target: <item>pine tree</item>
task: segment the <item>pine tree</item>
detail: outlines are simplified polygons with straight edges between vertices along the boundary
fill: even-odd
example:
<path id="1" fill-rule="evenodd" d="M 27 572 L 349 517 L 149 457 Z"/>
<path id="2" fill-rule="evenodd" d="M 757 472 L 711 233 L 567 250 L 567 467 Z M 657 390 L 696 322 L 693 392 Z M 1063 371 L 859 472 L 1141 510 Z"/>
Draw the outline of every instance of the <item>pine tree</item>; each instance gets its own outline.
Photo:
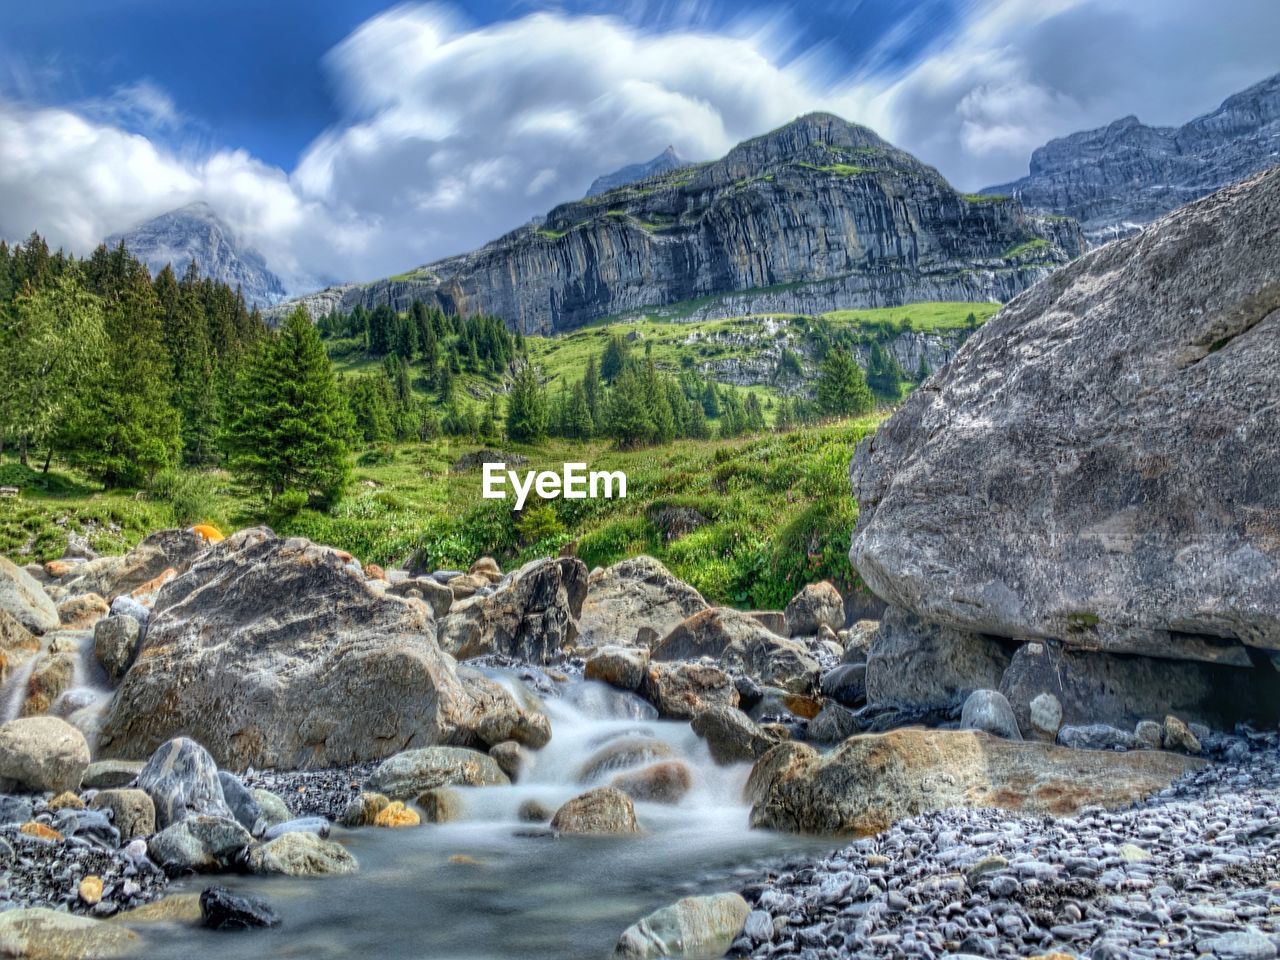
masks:
<path id="1" fill-rule="evenodd" d="M 600 376 L 607 383 L 613 384 L 627 366 L 629 359 L 629 346 L 620 334 L 614 333 L 610 338 L 602 354 L 600 365 Z"/>
<path id="2" fill-rule="evenodd" d="M 226 441 L 231 471 L 244 483 L 264 492 L 271 503 L 287 492 L 301 494 L 317 506 L 329 506 L 339 498 L 350 476 L 349 453 L 346 440 L 352 430 L 352 419 L 319 336 L 304 308 L 299 307 L 286 317 L 278 333 L 259 346 L 242 369 L 236 383 L 237 416 L 228 424 Z"/>
<path id="3" fill-rule="evenodd" d="M 547 400 L 536 370 L 526 362 L 516 374 L 507 403 L 507 434 L 512 440 L 530 442 L 540 440 L 547 435 L 549 417 Z"/>
<path id="4" fill-rule="evenodd" d="M 167 265 L 156 278 L 154 285 L 161 312 L 163 338 L 171 365 L 174 402 L 181 417 L 183 453 L 186 462 L 198 464 L 207 462 L 213 457 L 219 413 L 215 392 L 216 386 L 214 374 L 215 360 L 209 338 L 205 312 L 194 283 L 194 265 L 181 284 Z"/>
<path id="5" fill-rule="evenodd" d="M 567 403 L 564 430 L 564 435 L 569 438 L 582 440 L 589 439 L 594 431 L 594 420 L 591 414 L 584 382 L 579 381 L 570 391 Z"/>
<path id="6" fill-rule="evenodd" d="M 656 432 L 649 395 L 640 375 L 629 366 L 620 373 L 610 393 L 607 420 L 607 432 L 622 448 L 636 448 L 651 442 Z"/>
<path id="7" fill-rule="evenodd" d="M 836 348 L 829 351 L 823 361 L 817 385 L 817 401 L 819 409 L 825 414 L 841 416 L 866 414 L 874 410 L 875 402 L 861 369 L 850 354 L 842 348 Z"/>

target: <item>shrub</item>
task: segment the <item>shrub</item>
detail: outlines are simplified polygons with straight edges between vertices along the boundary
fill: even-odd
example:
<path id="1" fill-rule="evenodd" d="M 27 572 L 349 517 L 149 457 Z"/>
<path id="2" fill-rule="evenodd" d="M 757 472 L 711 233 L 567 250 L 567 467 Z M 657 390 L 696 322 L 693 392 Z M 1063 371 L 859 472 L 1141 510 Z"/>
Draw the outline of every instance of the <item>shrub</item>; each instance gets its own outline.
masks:
<path id="1" fill-rule="evenodd" d="M 217 477 L 210 473 L 187 471 L 174 468 L 168 468 L 158 472 L 151 483 L 150 491 L 152 496 L 167 505 L 172 524 L 180 528 L 217 519 L 218 511 L 217 495 L 220 485 Z"/>

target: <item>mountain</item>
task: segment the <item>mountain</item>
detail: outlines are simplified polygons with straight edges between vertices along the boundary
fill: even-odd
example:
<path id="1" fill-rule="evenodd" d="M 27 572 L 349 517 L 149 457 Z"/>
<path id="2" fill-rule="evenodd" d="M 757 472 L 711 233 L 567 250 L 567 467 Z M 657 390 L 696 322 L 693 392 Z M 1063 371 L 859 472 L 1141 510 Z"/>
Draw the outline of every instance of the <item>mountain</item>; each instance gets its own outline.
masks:
<path id="1" fill-rule="evenodd" d="M 270 271 L 259 252 L 239 244 L 232 230 L 207 203 L 196 202 L 153 218 L 128 231 L 107 238 L 106 243 L 112 247 L 123 241 L 126 248 L 155 274 L 169 263 L 180 277 L 194 260 L 201 274 L 241 289 L 247 304 L 266 308 L 285 298 L 286 291 L 280 279 Z"/>
<path id="2" fill-rule="evenodd" d="M 600 318 L 693 301 L 692 310 L 710 302 L 719 316 L 766 312 L 820 313 L 840 308 L 889 306 L 918 301 L 1004 301 L 1027 288 L 1080 251 L 1080 233 L 1072 220 L 1029 216 L 1015 199 L 960 195 L 934 170 L 862 127 L 826 114 L 812 114 L 737 146 L 719 161 L 683 167 L 552 209 L 542 221 L 525 225 L 475 251 L 433 263 L 393 278 L 344 288 L 335 300 L 341 311 L 387 303 L 403 311 L 415 299 L 437 302 L 449 311 L 495 315 L 525 333 L 546 333 L 576 327 Z M 301 298 L 314 314 L 333 307 L 335 290 L 329 290 L 322 302 Z"/>
<path id="3" fill-rule="evenodd" d="M 1011 194 L 1030 208 L 1078 219 L 1091 245 L 1127 235 L 1167 212 L 1280 161 L 1280 73 L 1226 99 L 1219 108 L 1180 127 L 1150 127 L 1131 115 L 1098 129 L 1075 133 L 1052 141 L 1034 151 L 1030 164 L 1030 175 L 1012 183 L 986 188 L 984 194 Z"/>
<path id="4" fill-rule="evenodd" d="M 589 198 L 629 184 L 679 168 L 688 164 L 678 155 L 672 146 L 668 146 L 662 153 L 647 162 L 628 165 L 612 173 L 601 176 L 594 180 L 585 196 Z"/>

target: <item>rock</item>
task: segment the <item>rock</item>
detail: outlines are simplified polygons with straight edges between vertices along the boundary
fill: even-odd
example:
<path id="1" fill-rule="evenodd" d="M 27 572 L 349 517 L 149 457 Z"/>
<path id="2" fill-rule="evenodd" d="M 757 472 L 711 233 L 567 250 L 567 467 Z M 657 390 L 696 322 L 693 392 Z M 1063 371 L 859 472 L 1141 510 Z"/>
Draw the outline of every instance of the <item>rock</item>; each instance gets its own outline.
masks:
<path id="1" fill-rule="evenodd" d="M 1211 955 L 1219 960 L 1273 960 L 1277 955 L 1277 946 L 1271 939 L 1256 928 L 1251 927 L 1244 930 L 1228 932 L 1220 935 L 1203 939 L 1197 945 L 1201 955 Z"/>
<path id="2" fill-rule="evenodd" d="M 656 637 L 664 636 L 691 615 L 708 609 L 708 605 L 697 590 L 674 577 L 660 562 L 649 556 L 637 556 L 612 565 L 590 579 L 579 622 L 582 643 L 588 645 L 636 645 L 639 631 L 648 630 Z"/>
<path id="3" fill-rule="evenodd" d="M 1134 737 L 1140 748 L 1149 749 L 1163 749 L 1163 731 L 1161 725 L 1153 721 L 1140 721 L 1134 728 Z"/>
<path id="4" fill-rule="evenodd" d="M 77 794 L 71 791 L 66 791 L 53 797 L 48 803 L 48 810 L 55 812 L 64 809 L 85 809 L 86 805 Z"/>
<path id="5" fill-rule="evenodd" d="M 555 811 L 536 799 L 531 799 L 523 801 L 518 810 L 518 817 L 522 822 L 537 823 L 546 823 L 554 817 Z"/>
<path id="6" fill-rule="evenodd" d="M 381 581 L 386 581 L 387 577 L 386 573 L 382 567 L 376 564 L 369 563 L 364 566 L 364 572 L 367 579 Z"/>
<path id="7" fill-rule="evenodd" d="M 558 809 L 551 821 L 551 828 L 559 833 L 623 835 L 640 833 L 631 799 L 622 791 L 609 787 L 601 787 L 589 791 L 568 801 Z"/>
<path id="8" fill-rule="evenodd" d="M 272 792 L 262 789 L 255 789 L 250 792 L 259 807 L 264 825 L 268 829 L 291 820 L 292 814 L 284 800 Z"/>
<path id="9" fill-rule="evenodd" d="M 151 837 L 147 845 L 148 856 L 171 876 L 179 876 L 189 872 L 215 872 L 228 869 L 239 864 L 254 841 L 249 832 L 233 820 L 217 816 L 191 815 L 172 824 Z"/>
<path id="10" fill-rule="evenodd" d="M 56 717 L 41 716 L 13 720 L 0 725 L 0 792 L 8 792 L 18 788 L 35 792 L 78 790 L 90 758 L 89 747 L 82 733 L 70 724 Z"/>
<path id="11" fill-rule="evenodd" d="M 809 723 L 807 733 L 809 739 L 817 743 L 828 744 L 838 743 L 853 735 L 860 733 L 861 729 L 853 712 L 835 703 L 828 703 L 822 709 Z"/>
<path id="12" fill-rule="evenodd" d="M 106 760 L 91 762 L 86 769 L 82 779 L 82 786 L 86 789 L 103 789 L 130 786 L 145 767 L 144 761 Z"/>
<path id="13" fill-rule="evenodd" d="M 154 532 L 123 557 L 106 557 L 84 563 L 79 568 L 79 576 L 66 585 L 71 594 L 95 593 L 109 601 L 143 588 L 172 568 L 176 574 L 183 574 L 208 548 L 207 540 L 189 530 L 172 529 Z"/>
<path id="14" fill-rule="evenodd" d="M 1132 734 L 1106 724 L 1091 724 L 1078 726 L 1067 725 L 1060 728 L 1057 738 L 1057 743 L 1063 746 L 1083 750 L 1131 750 L 1137 748 L 1137 742 Z"/>
<path id="15" fill-rule="evenodd" d="M 39 652 L 41 648 L 40 640 L 7 611 L 0 607 L 0 685 L 17 668 Z"/>
<path id="16" fill-rule="evenodd" d="M 423 819 L 430 823 L 446 823 L 462 819 L 464 812 L 464 802 L 461 792 L 456 788 L 442 787 L 424 792 L 414 802 L 423 811 Z M 538 819 L 547 820 L 552 814 L 548 811 L 546 817 Z"/>
<path id="17" fill-rule="evenodd" d="M 442 786 L 484 786 L 509 785 L 510 781 L 491 757 L 478 751 L 461 748 L 437 746 L 402 752 L 382 762 L 370 776 L 366 786 L 367 791 L 383 794 L 392 800 L 411 800 L 428 790 Z"/>
<path id="18" fill-rule="evenodd" d="M 262 811 L 251 791 L 243 783 L 239 778 L 227 771 L 218 771 L 217 775 L 225 803 L 233 818 L 253 834 L 259 834 L 259 822 L 262 817 Z"/>
<path id="19" fill-rule="evenodd" d="M 150 620 L 151 608 L 128 596 L 121 596 L 114 599 L 111 604 L 110 617 L 129 616 L 138 621 L 141 626 L 144 636 L 146 627 Z"/>
<path id="20" fill-rule="evenodd" d="M 235 894 L 224 887 L 212 886 L 203 890 L 199 897 L 202 925 L 213 930 L 243 930 L 278 926 L 281 918 L 264 898 Z"/>
<path id="21" fill-rule="evenodd" d="M 1028 715 L 1029 733 L 1032 737 L 1054 743 L 1062 723 L 1063 713 L 1061 702 L 1051 693 L 1043 692 L 1032 698 L 1028 706 Z"/>
<path id="22" fill-rule="evenodd" d="M 18 825 L 30 821 L 33 815 L 33 808 L 30 800 L 23 797 L 0 794 L 0 826 L 9 825 Z"/>
<path id="23" fill-rule="evenodd" d="M 1177 751 L 1193 755 L 1201 753 L 1201 743 L 1184 722 L 1175 716 L 1169 714 L 1165 719 L 1162 732 L 1162 741 L 1164 749 Z"/>
<path id="24" fill-rule="evenodd" d="M 731 608 L 711 608 L 686 618 L 651 649 L 654 661 L 694 660 L 704 657 L 716 659 L 722 668 L 737 673 L 744 673 L 763 683 L 782 687 L 796 693 L 806 693 L 815 688 L 820 671 L 817 664 L 800 644 L 780 638 L 750 616 Z"/>
<path id="25" fill-rule="evenodd" d="M 869 657 L 871 643 L 879 632 L 880 620 L 860 620 L 847 630 L 841 632 L 844 649 L 841 662 L 847 664 L 866 664 Z"/>
<path id="26" fill-rule="evenodd" d="M 328 817 L 318 816 L 290 819 L 274 824 L 263 832 L 263 839 L 267 841 L 273 840 L 288 833 L 297 832 L 305 832 L 314 834 L 322 838 L 327 838 L 331 831 L 331 825 Z"/>
<path id="27" fill-rule="evenodd" d="M 471 598 L 492 584 L 485 576 L 465 574 L 450 580 L 447 585 L 454 603 Z"/>
<path id="28" fill-rule="evenodd" d="M 866 664 L 843 663 L 822 676 L 819 686 L 822 695 L 834 700 L 839 704 L 846 707 L 858 707 L 866 701 Z"/>
<path id="29" fill-rule="evenodd" d="M 680 662 L 676 663 L 663 663 L 655 662 L 650 664 L 640 691 L 641 695 L 655 707 L 661 717 L 671 719 L 689 719 L 713 705 L 721 704 L 733 707 L 738 703 L 738 692 L 733 682 L 725 672 L 717 667 L 705 664 Z"/>
<path id="30" fill-rule="evenodd" d="M 386 595 L 350 569 L 337 552 L 300 538 L 282 539 L 261 528 L 242 531 L 211 547 L 188 571 L 164 586 L 147 630 L 142 652 L 125 677 L 104 720 L 99 748 L 107 757 L 144 755 L 178 732 L 194 735 L 226 768 L 323 768 L 384 757 L 395 750 L 444 742 L 468 744 L 480 741 L 474 727 L 486 719 L 455 672 L 455 665 L 434 643 L 431 617 L 426 606 Z"/>
<path id="31" fill-rule="evenodd" d="M 825 756 L 802 744 L 783 744 L 766 753 L 754 767 L 745 792 L 752 805 L 751 826 L 805 833 L 873 835 L 908 816 L 955 807 L 994 807 L 1036 815 L 1068 816 L 1087 806 L 1117 807 L 1134 803 L 1163 788 L 1182 773 L 1203 766 L 1192 759 L 1166 753 L 1079 751 L 1036 742 L 1015 742 L 973 731 L 953 731 L 910 728 L 852 737 Z"/>
<path id="32" fill-rule="evenodd" d="M 674 751 L 667 742 L 645 735 L 636 734 L 617 737 L 602 746 L 579 767 L 576 777 L 578 784 L 587 784 L 615 771 L 641 766 L 655 761 L 674 757 Z"/>
<path id="33" fill-rule="evenodd" d="M 737 893 L 724 893 L 716 895 L 686 898 L 653 913 L 627 929 L 622 935 L 613 956 L 627 960 L 656 960 L 660 958 L 723 958 L 743 929 L 751 911 L 744 899 Z"/>
<path id="34" fill-rule="evenodd" d="M 64 837 L 60 832 L 40 822 L 32 821 L 24 824 L 20 827 L 20 833 L 41 840 L 53 842 L 63 841 Z"/>
<path id="35" fill-rule="evenodd" d="M 679 761 L 666 761 L 635 770 L 618 774 L 611 779 L 610 786 L 625 793 L 634 800 L 670 804 L 677 804 L 692 787 L 693 781 L 692 775 L 687 765 Z"/>
<path id="36" fill-rule="evenodd" d="M 66 634 L 51 634 L 56 640 L 50 644 L 49 652 L 39 658 L 27 681 L 26 696 L 20 712 L 21 717 L 32 717 L 49 712 L 58 698 L 73 686 L 77 663 L 77 655 L 65 648 L 72 644 L 56 644 L 57 640 L 64 638 Z"/>
<path id="37" fill-rule="evenodd" d="M 99 620 L 94 628 L 94 645 L 95 655 L 106 671 L 112 684 L 118 684 L 130 666 L 138 650 L 141 640 L 141 624 L 133 617 L 126 615 L 118 615 Z"/>
<path id="38" fill-rule="evenodd" d="M 748 615 L 772 632 L 780 636 L 788 636 L 785 613 L 781 611 L 767 611 L 754 610 L 748 611 Z"/>
<path id="39" fill-rule="evenodd" d="M 724 704 L 715 704 L 697 713 L 691 723 L 693 731 L 705 741 L 714 762 L 721 765 L 753 761 L 777 743 L 774 738 L 766 734 L 738 708 Z"/>
<path id="40" fill-rule="evenodd" d="M 126 842 L 139 837 L 147 837 L 156 832 L 156 813 L 154 804 L 149 795 L 140 789 L 114 788 L 99 790 L 90 802 L 90 808 L 97 810 L 109 811 L 112 824 L 118 831 L 122 841 Z"/>
<path id="41" fill-rule="evenodd" d="M 1280 316 L 1275 282 L 1280 258 L 1272 233 L 1280 203 L 1280 171 L 1272 169 L 1183 207 L 1138 235 L 1091 251 L 1009 305 L 968 340 L 960 356 L 911 397 L 859 448 L 850 471 L 860 511 L 850 556 L 867 585 L 890 603 L 950 629 L 1000 636 L 1053 638 L 1068 648 L 1157 657 L 1206 661 L 1239 664 L 1248 660 L 1240 645 L 1280 650 L 1280 542 L 1259 518 L 1273 512 L 1280 439 L 1270 411 L 1280 387 Z M 1239 712 L 1276 711 L 1276 676 L 1268 670 L 1270 698 L 1237 703 Z"/>
<path id="42" fill-rule="evenodd" d="M 599 680 L 619 689 L 634 691 L 638 689 L 643 681 L 650 661 L 650 655 L 648 649 L 641 647 L 630 647 L 608 645 L 597 648 L 586 661 L 585 674 L 587 679 Z"/>
<path id="43" fill-rule="evenodd" d="M 179 737 L 164 744 L 156 750 L 137 777 L 137 787 L 149 795 L 155 806 L 157 826 L 162 830 L 190 816 L 204 816 L 234 820 L 234 816 L 226 801 L 216 764 L 208 752 L 196 742 L 186 737 Z"/>
<path id="44" fill-rule="evenodd" d="M 472 563 L 467 572 L 468 574 L 481 576 L 493 583 L 499 582 L 503 576 L 500 566 L 493 557 L 485 556 Z"/>
<path id="45" fill-rule="evenodd" d="M 504 774 L 514 783 L 519 781 L 521 772 L 529 761 L 528 751 L 516 741 L 503 741 L 490 748 L 489 754 L 495 761 Z"/>
<path id="46" fill-rule="evenodd" d="M 113 825 L 107 813 L 99 810 L 90 810 L 82 808 L 65 807 L 55 812 L 53 825 L 57 832 L 66 837 L 73 837 L 94 843 L 108 849 L 114 849 L 120 846 L 119 832 Z"/>
<path id="47" fill-rule="evenodd" d="M 255 874 L 277 874 L 291 876 L 337 875 L 356 873 L 360 867 L 356 858 L 341 845 L 308 832 L 291 832 L 253 848 L 247 858 L 248 869 Z"/>
<path id="48" fill-rule="evenodd" d="M 0 956 L 30 960 L 107 960 L 135 953 L 140 943 L 136 933 L 121 926 L 46 908 L 26 908 L 0 912 Z"/>
<path id="49" fill-rule="evenodd" d="M 355 828 L 373 825 L 379 813 L 389 805 L 390 801 L 385 795 L 369 792 L 364 792 L 349 802 L 341 818 L 342 825 L 351 828 Z"/>
<path id="50" fill-rule="evenodd" d="M 120 923 L 132 926 L 140 924 L 161 923 L 181 924 L 185 926 L 199 925 L 202 921 L 202 913 L 198 893 L 179 893 L 166 896 L 161 899 L 124 911 L 112 918 L 113 923 Z"/>
<path id="51" fill-rule="evenodd" d="M 920 618 L 899 608 L 889 607 L 870 646 L 865 675 L 867 702 L 873 704 L 891 703 L 920 707 L 942 707 L 960 704 L 975 689 L 997 689 L 1011 658 L 1005 645 L 991 638 L 923 622 Z"/>
<path id="52" fill-rule="evenodd" d="M 1023 739 L 1013 710 L 1006 698 L 995 690 L 975 690 L 965 701 L 961 712 L 960 729 L 983 731 L 1006 739 L 1018 741 Z"/>
<path id="53" fill-rule="evenodd" d="M 794 694 L 772 687 L 762 688 L 760 698 L 748 712 L 750 718 L 762 724 L 770 720 L 785 722 L 794 719 L 813 720 L 822 711 L 823 703 L 816 698 Z"/>
<path id="54" fill-rule="evenodd" d="M 796 594 L 787 605 L 785 613 L 787 636 L 811 636 L 817 634 L 823 625 L 836 632 L 845 626 L 845 614 L 843 600 L 838 590 L 828 580 L 819 583 L 807 585 Z"/>
<path id="55" fill-rule="evenodd" d="M 0 609 L 7 613 L 32 634 L 39 635 L 58 629 L 60 625 L 59 614 L 53 602 L 40 585 L 30 574 L 15 565 L 6 558 L 0 556 Z"/>
<path id="56" fill-rule="evenodd" d="M 401 801 L 392 801 L 377 814 L 374 820 L 374 826 L 382 828 L 396 829 L 419 826 L 421 822 L 420 816 Z"/>
<path id="57" fill-rule="evenodd" d="M 456 672 L 470 701 L 471 709 L 475 716 L 470 730 L 478 745 L 487 748 L 505 741 L 512 741 L 533 749 L 540 749 L 550 741 L 552 733 L 550 722 L 542 709 L 540 700 L 518 681 L 514 681 L 510 688 L 466 666 L 460 666 Z"/>
<path id="58" fill-rule="evenodd" d="M 90 593 L 69 597 L 57 605 L 57 609 L 62 629 L 87 630 L 93 629 L 96 623 L 108 615 L 110 608 L 107 602 L 97 594 Z"/>
<path id="59" fill-rule="evenodd" d="M 431 609 L 435 619 L 439 620 L 448 614 L 452 606 L 454 598 L 451 590 L 431 577 L 417 577 L 404 580 L 391 586 L 387 592 L 395 596 L 407 597 L 416 591 Z"/>
<path id="60" fill-rule="evenodd" d="M 546 558 L 532 561 L 506 577 L 490 596 L 476 597 L 455 605 L 448 616 L 440 622 L 440 643 L 446 650 L 463 660 L 491 654 L 500 654 L 533 663 L 546 663 L 560 656 L 575 643 L 578 635 L 578 619 L 587 589 L 587 569 L 577 558 Z"/>
<path id="61" fill-rule="evenodd" d="M 80 880 L 77 891 L 81 901 L 90 906 L 94 906 L 102 900 L 104 887 L 102 878 L 96 875 L 87 875 Z"/>

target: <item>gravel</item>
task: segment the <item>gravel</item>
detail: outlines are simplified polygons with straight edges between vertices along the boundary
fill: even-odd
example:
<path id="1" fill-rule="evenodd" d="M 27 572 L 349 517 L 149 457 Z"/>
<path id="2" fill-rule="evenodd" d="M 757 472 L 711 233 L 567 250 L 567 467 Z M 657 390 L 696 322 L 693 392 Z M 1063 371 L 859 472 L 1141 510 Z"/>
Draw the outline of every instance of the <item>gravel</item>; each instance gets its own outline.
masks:
<path id="1" fill-rule="evenodd" d="M 778 864 L 741 890 L 756 912 L 732 956 L 821 958 L 850 956 L 937 957 L 960 954 L 982 957 L 1020 957 L 1054 952 L 1097 960 L 1128 958 L 1275 958 L 1280 948 L 1280 734 L 1240 728 L 1235 736 L 1210 737 L 1204 748 L 1218 763 L 1186 776 L 1146 803 L 1124 811 L 1087 810 L 1078 817 L 1060 820 L 989 810 L 948 811 L 904 820 L 879 837 L 857 841 L 828 857 Z"/>

